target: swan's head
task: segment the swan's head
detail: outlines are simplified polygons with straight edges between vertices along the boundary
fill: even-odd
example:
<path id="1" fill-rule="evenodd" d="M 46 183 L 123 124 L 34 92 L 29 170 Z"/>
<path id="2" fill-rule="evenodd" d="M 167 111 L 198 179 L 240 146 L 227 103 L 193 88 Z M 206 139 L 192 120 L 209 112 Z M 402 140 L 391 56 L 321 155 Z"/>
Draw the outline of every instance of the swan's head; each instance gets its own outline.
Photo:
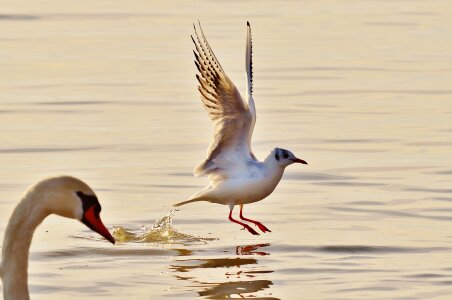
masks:
<path id="1" fill-rule="evenodd" d="M 62 176 L 47 179 L 42 181 L 32 188 L 29 192 L 40 198 L 45 199 L 45 204 L 49 214 L 56 214 L 65 217 L 79 220 L 92 230 L 100 234 L 109 241 L 114 244 L 115 240 L 103 223 L 100 217 L 101 206 L 94 192 L 87 184 L 76 178 L 68 176 Z"/>
<path id="2" fill-rule="evenodd" d="M 287 167 L 287 166 L 292 164 L 295 163 L 307 164 L 307 162 L 303 160 L 296 157 L 291 151 L 284 149 L 278 148 L 274 148 L 267 159 L 269 159 L 275 162 L 279 165 L 283 167 Z"/>

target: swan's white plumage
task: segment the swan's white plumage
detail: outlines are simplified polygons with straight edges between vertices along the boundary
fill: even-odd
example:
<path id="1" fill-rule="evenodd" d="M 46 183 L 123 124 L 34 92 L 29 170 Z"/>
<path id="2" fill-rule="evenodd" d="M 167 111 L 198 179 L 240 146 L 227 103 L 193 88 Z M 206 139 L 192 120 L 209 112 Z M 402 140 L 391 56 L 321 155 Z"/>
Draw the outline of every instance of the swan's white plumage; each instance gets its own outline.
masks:
<path id="1" fill-rule="evenodd" d="M 56 214 L 65 217 L 82 220 L 84 212 L 82 201 L 76 193 L 81 192 L 86 195 L 94 197 L 94 193 L 88 185 L 76 178 L 68 176 L 62 176 L 47 179 L 42 181 L 28 189 L 26 193 L 14 210 L 10 218 L 5 232 L 2 250 L 2 259 L 0 265 L 0 274 L 3 284 L 3 294 L 5 300 L 25 300 L 29 299 L 27 280 L 27 274 L 29 250 L 34 232 L 37 227 L 49 214 Z"/>

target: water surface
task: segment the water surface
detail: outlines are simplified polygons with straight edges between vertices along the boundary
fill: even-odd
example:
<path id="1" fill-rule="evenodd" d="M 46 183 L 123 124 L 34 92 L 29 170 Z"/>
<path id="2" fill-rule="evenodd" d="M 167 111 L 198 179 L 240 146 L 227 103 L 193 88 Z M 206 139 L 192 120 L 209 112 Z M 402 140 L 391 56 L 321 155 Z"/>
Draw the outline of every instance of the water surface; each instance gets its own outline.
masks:
<path id="1" fill-rule="evenodd" d="M 111 2 L 11 1 L 3 1 L 0 17 L 0 244 L 10 213 L 28 185 L 48 175 L 69 174 L 82 178 L 96 190 L 103 207 L 104 223 L 130 230 L 132 237 L 143 233 L 168 213 L 170 205 L 185 199 L 207 184 L 206 178 L 194 178 L 190 172 L 203 158 L 213 130 L 198 98 L 191 42 L 192 22 L 200 19 L 218 59 L 240 90 L 244 90 L 245 23 L 248 19 L 253 26 L 255 79 L 254 87 L 258 118 L 253 139 L 253 151 L 262 160 L 273 147 L 285 147 L 309 162 L 308 166 L 290 166 L 277 190 L 264 201 L 245 207 L 246 216 L 262 221 L 273 232 L 254 237 L 227 221 L 228 207 L 199 203 L 181 208 L 173 217 L 168 239 L 127 239 L 116 245 L 87 237 L 94 236 L 76 221 L 49 217 L 36 232 L 30 256 L 30 289 L 33 299 L 219 299 L 224 298 L 283 299 L 450 299 L 452 292 L 452 213 L 451 90 L 452 52 L 451 28 L 452 8 L 450 1 L 307 1 L 191 2 L 177 0 L 161 3 L 147 1 Z"/>

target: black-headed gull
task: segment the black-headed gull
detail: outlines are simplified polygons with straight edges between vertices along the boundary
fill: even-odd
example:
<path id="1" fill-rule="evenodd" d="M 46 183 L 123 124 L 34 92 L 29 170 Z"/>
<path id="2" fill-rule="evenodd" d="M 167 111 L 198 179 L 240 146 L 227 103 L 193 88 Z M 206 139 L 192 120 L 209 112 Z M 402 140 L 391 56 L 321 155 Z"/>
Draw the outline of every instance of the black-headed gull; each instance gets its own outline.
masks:
<path id="1" fill-rule="evenodd" d="M 204 106 L 215 125 L 215 132 L 214 139 L 209 148 L 207 159 L 196 167 L 194 171 L 195 176 L 208 175 L 210 184 L 205 188 L 186 201 L 176 204 L 178 206 L 197 201 L 206 201 L 230 206 L 229 220 L 241 225 L 254 235 L 259 234 L 247 224 L 232 218 L 232 212 L 235 205 L 240 205 L 240 219 L 255 224 L 262 232 L 271 232 L 264 225 L 257 221 L 245 218 L 242 213 L 243 205 L 259 201 L 271 194 L 279 182 L 286 167 L 294 163 L 308 164 L 303 160 L 298 158 L 290 151 L 279 148 L 274 148 L 263 162 L 258 161 L 251 149 L 251 138 L 256 119 L 256 112 L 252 92 L 253 75 L 252 66 L 252 51 L 251 28 L 247 21 L 246 71 L 247 75 L 246 103 L 242 98 L 234 84 L 227 76 L 214 54 L 199 24 L 200 35 L 195 25 L 195 38 L 191 36 L 195 47 L 194 53 L 196 66 L 199 72 L 196 76 L 200 84 L 198 87 Z"/>

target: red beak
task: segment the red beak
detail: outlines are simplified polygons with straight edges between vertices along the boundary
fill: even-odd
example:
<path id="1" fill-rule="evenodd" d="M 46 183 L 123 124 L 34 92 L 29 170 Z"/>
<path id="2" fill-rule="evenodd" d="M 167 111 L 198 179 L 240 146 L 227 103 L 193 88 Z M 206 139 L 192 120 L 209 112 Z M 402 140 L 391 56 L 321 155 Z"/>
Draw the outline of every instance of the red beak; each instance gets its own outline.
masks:
<path id="1" fill-rule="evenodd" d="M 104 225 L 100 217 L 95 205 L 93 205 L 86 210 L 83 216 L 82 222 L 86 225 L 92 230 L 98 233 L 113 244 L 115 244 L 115 240 L 108 230 Z"/>
<path id="2" fill-rule="evenodd" d="M 301 159 L 298 158 L 292 159 L 295 163 L 307 164 L 305 165 L 309 164 L 305 161 Z"/>

